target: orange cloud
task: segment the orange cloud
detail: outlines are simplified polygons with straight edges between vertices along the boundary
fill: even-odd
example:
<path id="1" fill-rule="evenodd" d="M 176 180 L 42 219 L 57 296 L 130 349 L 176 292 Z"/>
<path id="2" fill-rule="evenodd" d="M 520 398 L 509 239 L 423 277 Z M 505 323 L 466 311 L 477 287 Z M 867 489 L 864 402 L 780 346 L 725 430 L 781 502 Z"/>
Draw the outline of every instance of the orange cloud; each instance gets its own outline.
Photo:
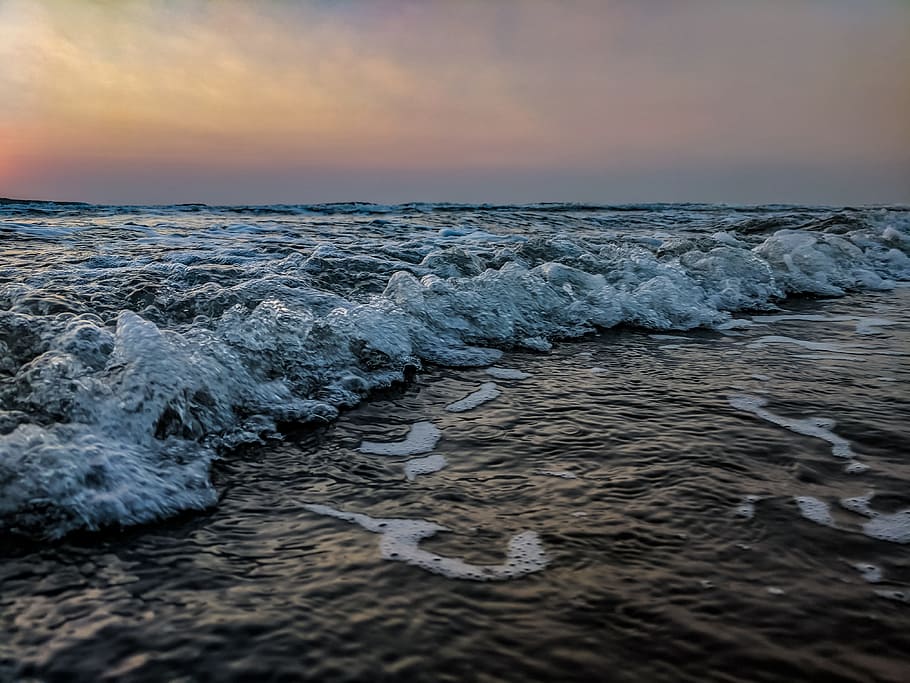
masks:
<path id="1" fill-rule="evenodd" d="M 212 5 L 186 25 L 187 18 L 152 11 L 156 3 L 128 3 L 113 9 L 107 5 L 45 6 L 20 11 L 16 32 L 27 37 L 19 41 L 14 60 L 26 67 L 26 81 L 16 85 L 24 89 L 31 120 L 39 123 L 42 135 L 30 138 L 28 146 L 35 155 L 85 155 L 120 158 L 196 158 L 203 154 L 217 163 L 298 158 L 335 164 L 361 162 L 378 153 L 392 154 L 411 140 L 406 159 L 430 164 L 440 153 L 460 161 L 481 160 L 505 141 L 529 140 L 534 128 L 522 110 L 503 96 L 506 89 L 493 70 L 473 74 L 474 99 L 453 103 L 444 83 L 436 83 L 384 54 L 363 54 L 354 48 L 358 38 L 343 26 L 288 26 L 278 17 L 256 14 L 250 5 L 228 3 Z"/>
<path id="2" fill-rule="evenodd" d="M 80 159 L 93 164 L 188 164 L 201 169 L 289 167 L 439 169 L 614 169 L 720 164 L 897 164 L 906 161 L 910 147 L 909 6 L 885 2 L 855 10 L 808 0 L 779 3 L 749 3 L 709 0 L 680 3 L 520 0 L 497 2 L 276 2 L 127 0 L 121 1 L 6 0 L 0 4 L 0 128 L 5 131 L 7 166 L 14 146 L 20 164 L 48 170 L 77 167 Z"/>

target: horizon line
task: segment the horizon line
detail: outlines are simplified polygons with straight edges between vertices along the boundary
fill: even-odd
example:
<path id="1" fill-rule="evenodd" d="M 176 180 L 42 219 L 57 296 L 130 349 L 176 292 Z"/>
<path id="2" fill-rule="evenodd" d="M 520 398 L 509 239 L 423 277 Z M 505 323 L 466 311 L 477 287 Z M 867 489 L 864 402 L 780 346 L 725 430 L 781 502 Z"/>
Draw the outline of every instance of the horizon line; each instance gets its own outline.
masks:
<path id="1" fill-rule="evenodd" d="M 281 207 L 324 207 L 356 205 L 382 207 L 403 207 L 421 205 L 432 206 L 498 208 L 536 206 L 602 208 L 665 206 L 704 206 L 737 208 L 748 207 L 810 207 L 836 209 L 855 209 L 878 208 L 910 210 L 910 203 L 886 202 L 833 204 L 809 202 L 727 202 L 690 200 L 682 201 L 660 201 L 602 202 L 549 200 L 529 202 L 473 202 L 412 200 L 400 202 L 381 202 L 358 200 L 315 202 L 219 203 L 198 202 L 148 203 L 116 203 L 10 197 L 0 196 L 0 206 L 11 204 L 52 204 L 89 207 L 142 207 L 157 208 L 180 207 L 233 208 Z"/>

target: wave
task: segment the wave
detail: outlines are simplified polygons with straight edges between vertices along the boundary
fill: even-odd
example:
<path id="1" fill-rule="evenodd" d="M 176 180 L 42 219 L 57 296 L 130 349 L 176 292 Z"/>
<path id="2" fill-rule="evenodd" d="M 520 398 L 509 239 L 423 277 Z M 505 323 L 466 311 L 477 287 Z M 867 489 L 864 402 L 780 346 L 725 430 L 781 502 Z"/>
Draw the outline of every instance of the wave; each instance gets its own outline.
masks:
<path id="1" fill-rule="evenodd" d="M 60 216 L 82 214 L 112 215 L 125 213 L 166 214 L 184 214 L 205 213 L 209 214 L 267 216 L 367 215 L 429 213 L 460 213 L 473 212 L 498 213 L 528 212 L 537 214 L 554 213 L 657 213 L 687 210 L 709 213 L 787 214 L 802 211 L 814 212 L 830 210 L 834 207 L 782 204 L 748 205 L 735 205 L 689 202 L 685 203 L 669 203 L 665 202 L 608 204 L 577 202 L 544 202 L 509 204 L 481 203 L 413 202 L 386 204 L 359 201 L 300 204 L 234 205 L 211 205 L 203 203 L 187 203 L 163 205 L 115 205 L 6 198 L 0 197 L 0 215 Z M 841 209 L 846 212 L 864 212 L 874 208 L 897 212 L 910 211 L 910 206 L 896 205 L 876 205 Z"/>
<path id="2" fill-rule="evenodd" d="M 154 252 L 105 253 L 104 243 L 76 263 L 61 256 L 36 284 L 24 275 L 46 250 L 2 263 L 0 291 L 0 530 L 42 538 L 58 538 L 74 530 L 142 523 L 214 504 L 218 497 L 208 474 L 212 461 L 240 445 L 277 437 L 282 423 L 326 422 L 378 389 L 406 379 L 424 363 L 487 367 L 509 349 L 547 350 L 553 342 L 624 324 L 661 331 L 723 326 L 737 310 L 766 308 L 789 295 L 838 296 L 853 290 L 886 290 L 910 278 L 910 231 L 905 215 L 879 212 L 859 222 L 833 217 L 823 231 L 795 227 L 766 231 L 725 229 L 708 235 L 633 240 L 567 232 L 529 236 L 478 231 L 426 232 L 411 228 L 397 244 L 370 243 L 340 232 L 326 242 L 279 249 L 253 231 L 191 250 L 154 243 Z M 136 249 L 150 245 L 141 232 Z"/>

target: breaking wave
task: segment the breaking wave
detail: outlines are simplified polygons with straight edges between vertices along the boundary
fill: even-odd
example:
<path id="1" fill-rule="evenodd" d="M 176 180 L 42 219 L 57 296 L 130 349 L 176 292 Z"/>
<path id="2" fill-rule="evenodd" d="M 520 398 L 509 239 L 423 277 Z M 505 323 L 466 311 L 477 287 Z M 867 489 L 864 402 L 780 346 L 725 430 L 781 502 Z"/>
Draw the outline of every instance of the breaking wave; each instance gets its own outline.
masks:
<path id="1" fill-rule="evenodd" d="M 0 486 L 0 530 L 53 539 L 75 530 L 141 523 L 214 504 L 218 498 L 208 474 L 213 460 L 240 445 L 278 437 L 282 423 L 327 422 L 377 389 L 405 380 L 424 363 L 464 366 L 491 366 L 506 349 L 548 350 L 552 342 L 623 324 L 659 330 L 723 327 L 736 311 L 767 308 L 790 295 L 838 296 L 852 290 L 887 290 L 910 278 L 910 222 L 907 211 L 880 209 L 841 211 L 786 207 L 740 208 L 666 205 L 632 208 L 542 204 L 517 207 L 345 204 L 302 207 L 104 207 L 7 202 L 0 206 Z M 242 224 L 224 220 L 227 213 L 248 218 Z"/>

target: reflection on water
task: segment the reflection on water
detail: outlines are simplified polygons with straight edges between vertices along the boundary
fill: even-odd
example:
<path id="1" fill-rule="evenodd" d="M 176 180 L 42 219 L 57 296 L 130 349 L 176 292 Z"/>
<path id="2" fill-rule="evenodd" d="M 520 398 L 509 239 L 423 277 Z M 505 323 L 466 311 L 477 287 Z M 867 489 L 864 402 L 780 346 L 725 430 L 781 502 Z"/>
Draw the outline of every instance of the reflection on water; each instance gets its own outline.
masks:
<path id="1" fill-rule="evenodd" d="M 99 680 L 514 681 L 905 681 L 910 660 L 910 544 L 863 532 L 870 519 L 895 520 L 910 506 L 909 292 L 790 303 L 790 319 L 752 319 L 725 332 L 692 332 L 669 337 L 622 329 L 560 346 L 548 354 L 508 354 L 493 375 L 500 395 L 461 413 L 445 409 L 491 380 L 485 369 L 430 369 L 404 390 L 391 391 L 318 429 L 289 433 L 286 442 L 253 449 L 215 464 L 220 503 L 213 510 L 152 526 L 38 547 L 12 546 L 0 566 L 0 680 L 94 681 Z M 416 540 L 425 555 L 480 566 L 507 566 L 508 539 L 527 531 L 538 535 L 547 565 L 509 582 L 455 580 L 389 556 L 369 525 L 391 519 L 421 520 L 447 529 Z M 408 478 L 404 465 L 414 454 L 363 452 L 362 443 L 400 442 L 421 422 L 442 433 L 430 454 L 444 457 L 447 467 Z M 807 356 L 803 345 L 754 343 L 770 335 L 830 346 L 823 357 Z M 828 435 L 844 441 L 865 472 L 845 472 Z M 730 396 L 756 396 L 774 419 L 731 403 Z M 857 320 L 864 317 L 890 320 L 871 334 L 858 334 Z M 833 524 L 818 524 L 806 510 L 810 499 L 822 505 Z M 347 520 L 325 515 L 326 509 L 368 517 Z"/>

